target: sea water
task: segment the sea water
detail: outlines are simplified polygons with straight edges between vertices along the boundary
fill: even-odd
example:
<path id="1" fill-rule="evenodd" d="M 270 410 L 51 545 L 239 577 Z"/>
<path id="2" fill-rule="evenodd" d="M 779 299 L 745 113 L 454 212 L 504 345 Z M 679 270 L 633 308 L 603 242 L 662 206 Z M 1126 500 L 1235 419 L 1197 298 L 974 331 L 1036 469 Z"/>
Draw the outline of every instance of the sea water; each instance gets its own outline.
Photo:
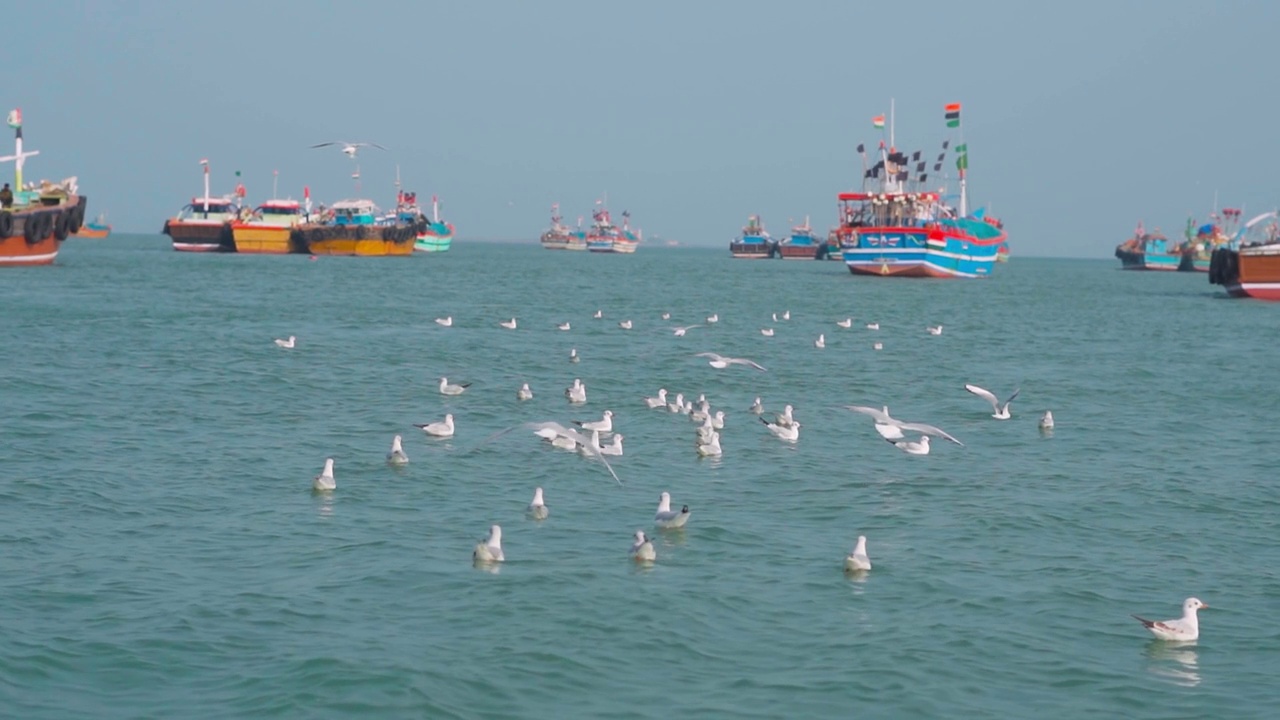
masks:
<path id="1" fill-rule="evenodd" d="M 926 281 L 852 277 L 839 262 L 733 261 L 726 249 L 643 248 L 632 257 L 458 241 L 450 252 L 403 259 L 178 254 L 156 235 L 67 241 L 55 266 L 0 272 L 0 716 L 19 718 L 122 717 L 700 717 L 1274 717 L 1280 694 L 1280 531 L 1276 305 L 1227 299 L 1200 274 L 1121 273 L 1113 261 L 1014 259 L 983 281 Z M 626 455 L 610 459 L 621 485 L 598 462 L 544 445 L 521 423 L 596 419 L 611 408 Z M 698 458 L 692 421 L 642 403 L 662 386 L 727 411 L 720 459 Z M 929 456 L 909 456 L 886 442 L 848 404 L 888 406 L 895 417 L 939 425 L 965 445 L 936 440 Z M 1208 602 L 1196 645 L 1157 643 L 1129 614 L 1170 619 L 1190 595 Z M 778 441 L 747 408 L 757 395 L 771 414 L 791 403 L 802 426 L 798 443 Z M 470 552 L 492 524 L 502 525 L 506 563 L 473 568 Z M 693 511 L 681 532 L 652 527 L 660 491 Z M 963 387 L 968 382 L 1018 397 L 1006 422 Z M 841 565 L 859 535 L 867 535 L 873 571 L 849 577 Z M 626 553 L 637 528 L 654 537 L 657 563 L 638 567 Z M 768 370 L 709 368 L 702 351 L 751 358 Z M 432 440 L 412 425 L 440 420 L 455 415 L 456 437 Z M 551 517 L 538 523 L 524 514 L 535 487 L 544 487 Z M 316 495 L 310 481 L 334 457 L 338 490 Z M 588 403 L 570 407 L 562 392 L 577 377 L 588 386 Z M 401 469 L 384 463 L 395 433 L 412 461 Z M 437 393 L 439 377 L 472 386 L 456 398 Z M 1045 409 L 1057 418 L 1051 435 L 1036 428 Z M 292 334 L 298 346 L 284 351 L 271 341 Z M 515 400 L 523 381 L 536 398 Z M 680 338 L 669 328 L 699 324 Z"/>

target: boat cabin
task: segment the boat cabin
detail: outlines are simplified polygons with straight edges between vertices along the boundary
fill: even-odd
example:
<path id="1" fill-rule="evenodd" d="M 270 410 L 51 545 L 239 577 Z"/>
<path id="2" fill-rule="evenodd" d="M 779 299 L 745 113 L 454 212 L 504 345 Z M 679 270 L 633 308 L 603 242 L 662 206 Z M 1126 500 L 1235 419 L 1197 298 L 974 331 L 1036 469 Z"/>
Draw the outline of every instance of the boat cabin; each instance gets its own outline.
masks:
<path id="1" fill-rule="evenodd" d="M 377 209 L 372 200 L 344 200 L 336 202 L 330 208 L 333 218 L 332 223 L 336 225 L 371 225 L 375 224 Z"/>

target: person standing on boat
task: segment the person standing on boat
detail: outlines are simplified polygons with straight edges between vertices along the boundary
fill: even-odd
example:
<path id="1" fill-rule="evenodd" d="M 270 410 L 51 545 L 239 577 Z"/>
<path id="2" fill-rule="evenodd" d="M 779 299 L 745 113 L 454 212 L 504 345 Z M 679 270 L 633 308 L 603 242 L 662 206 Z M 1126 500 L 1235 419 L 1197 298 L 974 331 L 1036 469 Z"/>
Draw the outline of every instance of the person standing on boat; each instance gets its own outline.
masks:
<path id="1" fill-rule="evenodd" d="M 3 187 L 0 190 L 0 206 L 7 209 L 12 207 L 14 198 L 13 193 L 8 183 L 4 183 Z"/>

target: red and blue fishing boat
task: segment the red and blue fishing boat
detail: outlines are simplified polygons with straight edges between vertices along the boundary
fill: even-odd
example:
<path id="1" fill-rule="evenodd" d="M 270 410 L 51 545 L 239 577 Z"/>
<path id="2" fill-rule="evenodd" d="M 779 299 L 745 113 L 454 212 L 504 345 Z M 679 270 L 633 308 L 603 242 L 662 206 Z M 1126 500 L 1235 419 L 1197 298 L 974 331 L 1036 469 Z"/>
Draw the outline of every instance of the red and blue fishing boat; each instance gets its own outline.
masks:
<path id="1" fill-rule="evenodd" d="M 1001 221 L 986 214 L 985 207 L 971 213 L 968 209 L 967 185 L 968 155 L 963 141 L 953 148 L 960 189 L 957 203 L 928 184 L 927 161 L 921 159 L 922 151 L 900 152 L 894 145 L 891 109 L 888 142 L 880 141 L 877 162 L 871 166 L 864 144 L 857 147 L 864 166 L 862 190 L 838 193 L 839 225 L 834 232 L 841 242 L 841 256 L 852 273 L 882 276 L 954 278 L 988 277 L 1007 238 Z M 959 103 L 945 106 L 947 127 L 959 128 Z M 932 168 L 940 172 L 951 142 L 947 139 Z M 884 128 L 884 116 L 873 118 L 875 127 Z"/>
<path id="2" fill-rule="evenodd" d="M 759 215 L 750 215 L 747 225 L 742 228 L 740 237 L 731 241 L 730 246 L 731 255 L 735 258 L 762 259 L 776 257 L 778 250 L 778 245 L 765 229 Z"/>
<path id="3" fill-rule="evenodd" d="M 1140 220 L 1132 237 L 1118 245 L 1114 254 L 1122 263 L 1122 269 L 1131 270 L 1176 271 L 1182 261 L 1182 253 L 1179 247 L 1173 246 L 1165 235 L 1158 229 L 1148 233 Z"/>
<path id="4" fill-rule="evenodd" d="M 798 260 L 809 260 L 826 258 L 827 252 L 827 243 L 816 236 L 806 215 L 804 223 L 792 227 L 789 235 L 778 243 L 778 252 L 783 259 Z"/>

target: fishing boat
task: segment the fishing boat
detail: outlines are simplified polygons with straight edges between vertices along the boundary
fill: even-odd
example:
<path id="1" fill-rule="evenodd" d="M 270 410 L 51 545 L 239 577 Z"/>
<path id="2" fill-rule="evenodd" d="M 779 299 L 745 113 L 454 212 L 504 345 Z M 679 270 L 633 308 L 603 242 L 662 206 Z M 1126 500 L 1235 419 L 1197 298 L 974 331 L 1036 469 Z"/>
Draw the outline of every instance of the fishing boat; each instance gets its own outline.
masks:
<path id="1" fill-rule="evenodd" d="M 444 252 L 450 250 L 454 229 L 453 225 L 440 220 L 438 198 L 432 195 L 432 215 L 431 219 L 421 224 L 414 246 L 415 251 L 424 252 Z M 416 193 L 410 193 L 409 196 L 416 206 Z"/>
<path id="2" fill-rule="evenodd" d="M 1186 239 L 1178 248 L 1181 259 L 1177 270 L 1187 272 L 1208 272 L 1213 252 L 1221 247 L 1226 247 L 1235 242 L 1243 209 L 1225 208 L 1219 214 L 1216 210 L 1209 215 L 1210 222 L 1198 226 L 1194 220 L 1189 217 L 1184 234 Z"/>
<path id="3" fill-rule="evenodd" d="M 82 227 L 87 203 L 86 197 L 79 194 L 76 177 L 68 178 L 58 183 L 44 181 L 23 186 L 23 170 L 26 158 L 38 155 L 39 151 L 23 151 L 22 118 L 20 109 L 15 109 L 8 114 L 8 125 L 15 130 L 15 154 L 0 158 L 0 162 L 14 161 L 15 165 L 14 191 L 5 186 L 5 195 L 12 194 L 11 202 L 7 197 L 0 211 L 0 266 L 50 265 L 54 262 L 62 241 Z"/>
<path id="4" fill-rule="evenodd" d="M 313 255 L 372 256 L 407 256 L 412 254 L 420 227 L 398 218 L 379 218 L 380 213 L 375 203 L 367 199 L 347 199 L 335 203 L 322 213 L 321 222 L 305 222 L 294 227 L 291 241 Z"/>
<path id="5" fill-rule="evenodd" d="M 804 223 L 792 227 L 789 235 L 778 242 L 778 253 L 783 259 L 798 260 L 808 260 L 825 258 L 827 254 L 827 243 L 819 240 L 814 233 L 806 215 Z"/>
<path id="6" fill-rule="evenodd" d="M 615 253 L 630 254 L 636 251 L 639 241 L 639 236 L 629 228 L 630 212 L 625 210 L 622 214 L 624 224 L 622 229 L 612 223 L 610 213 L 603 201 L 597 201 L 598 207 L 592 213 L 593 221 L 585 236 L 587 251 L 599 253 Z"/>
<path id="7" fill-rule="evenodd" d="M 1210 283 L 1223 286 L 1230 296 L 1280 301 L 1280 223 L 1277 212 L 1271 211 L 1254 217 L 1243 228 L 1236 247 L 1225 245 L 1214 250 L 1211 257 L 1208 278 Z"/>
<path id="8" fill-rule="evenodd" d="M 540 243 L 544 249 L 555 250 L 567 249 L 571 236 L 570 230 L 562 221 L 558 203 L 554 203 L 551 207 L 551 226 L 540 235 Z"/>
<path id="9" fill-rule="evenodd" d="M 893 131 L 893 113 L 891 104 L 888 144 L 880 140 L 877 161 L 871 165 L 864 144 L 856 148 L 863 161 L 862 189 L 838 193 L 839 225 L 836 232 L 841 241 L 843 259 L 851 273 L 889 277 L 975 278 L 991 275 L 999 247 L 1008 240 L 1002 223 L 981 208 L 971 213 L 968 208 L 967 172 L 969 167 L 967 145 L 962 142 L 954 147 L 959 185 L 959 196 L 948 196 L 928 186 L 927 161 L 921 160 L 922 150 L 909 154 L 896 149 Z M 959 103 L 944 107 L 948 127 L 959 128 Z M 933 167 L 939 173 L 951 142 L 947 139 Z M 873 118 L 874 127 L 884 129 L 884 116 Z"/>
<path id="10" fill-rule="evenodd" d="M 1122 269 L 1131 270 L 1146 270 L 1173 271 L 1177 270 L 1182 260 L 1181 251 L 1170 244 L 1168 238 L 1161 233 L 1158 228 L 1153 232 L 1146 232 L 1143 223 L 1140 221 L 1132 237 L 1118 245 L 1115 251 L 1115 256 L 1122 261 Z"/>
<path id="11" fill-rule="evenodd" d="M 772 258 L 777 256 L 778 250 L 778 245 L 765 229 L 759 215 L 750 215 L 747 224 L 742 229 L 740 237 L 731 241 L 730 246 L 731 255 L 735 258 L 756 259 Z"/>
<path id="12" fill-rule="evenodd" d="M 1008 243 L 1004 242 L 999 245 L 997 249 L 996 262 L 1001 263 L 1007 263 L 1009 258 L 1009 252 Z"/>
<path id="13" fill-rule="evenodd" d="M 98 215 L 94 220 L 84 223 L 79 230 L 73 233 L 73 237 L 89 239 L 105 239 L 110 235 L 112 227 L 106 220 L 106 215 L 104 213 Z"/>
<path id="14" fill-rule="evenodd" d="M 193 252 L 232 252 L 235 248 L 230 225 L 238 216 L 240 209 L 240 201 L 243 196 L 243 186 L 237 187 L 237 194 L 221 197 L 211 197 L 210 189 L 209 160 L 203 158 L 200 162 L 203 169 L 204 181 L 204 197 L 193 198 L 190 204 L 184 206 L 176 216 L 165 221 L 162 233 L 170 236 L 174 251 Z"/>
<path id="15" fill-rule="evenodd" d="M 285 254 L 306 252 L 306 248 L 294 242 L 293 229 L 305 221 L 310 209 L 310 199 L 309 188 L 304 188 L 305 212 L 303 204 L 291 199 L 274 199 L 266 201 L 252 211 L 242 211 L 239 217 L 230 223 L 235 252 L 253 254 Z"/>

